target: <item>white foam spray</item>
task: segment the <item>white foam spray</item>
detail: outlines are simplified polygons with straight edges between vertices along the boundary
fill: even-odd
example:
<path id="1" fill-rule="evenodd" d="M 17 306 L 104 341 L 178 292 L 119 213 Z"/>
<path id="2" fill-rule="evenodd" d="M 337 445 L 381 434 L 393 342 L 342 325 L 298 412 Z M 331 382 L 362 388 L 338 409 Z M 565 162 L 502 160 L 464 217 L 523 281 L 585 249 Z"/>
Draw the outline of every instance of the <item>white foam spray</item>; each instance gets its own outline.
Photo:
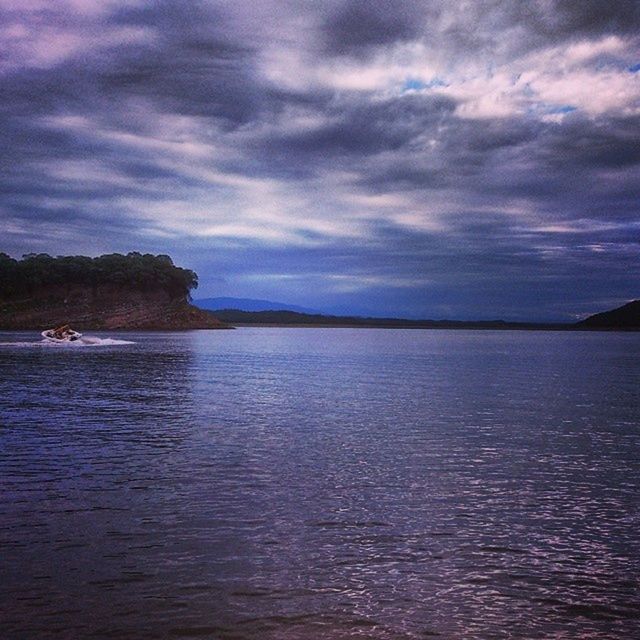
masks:
<path id="1" fill-rule="evenodd" d="M 29 342 L 24 341 L 18 342 L 0 342 L 0 347 L 29 348 L 54 348 L 61 349 L 91 347 L 126 345 L 136 344 L 132 341 L 108 338 L 101 338 L 93 336 L 84 336 L 74 341 L 62 342 L 56 342 L 45 339 L 39 341 Z"/>

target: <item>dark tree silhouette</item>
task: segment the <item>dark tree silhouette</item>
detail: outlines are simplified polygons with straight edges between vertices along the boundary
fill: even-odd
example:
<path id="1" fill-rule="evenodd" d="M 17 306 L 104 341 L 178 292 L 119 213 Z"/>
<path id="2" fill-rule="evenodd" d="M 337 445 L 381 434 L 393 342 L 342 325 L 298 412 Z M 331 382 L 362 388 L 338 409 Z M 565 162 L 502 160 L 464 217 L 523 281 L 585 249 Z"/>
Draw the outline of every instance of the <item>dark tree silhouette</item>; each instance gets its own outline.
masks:
<path id="1" fill-rule="evenodd" d="M 109 284 L 127 286 L 138 289 L 164 289 L 172 295 L 189 297 L 190 291 L 198 286 L 197 274 L 193 271 L 175 266 L 170 256 L 162 255 L 142 254 L 138 252 L 131 252 L 126 255 L 114 253 L 92 258 L 84 256 L 63 256 L 53 257 L 47 254 L 27 254 L 20 260 L 16 260 L 4 253 L 0 253 L 0 296 L 7 298 L 23 293 L 28 293 L 47 286 L 70 284 L 80 284 L 94 287 Z"/>

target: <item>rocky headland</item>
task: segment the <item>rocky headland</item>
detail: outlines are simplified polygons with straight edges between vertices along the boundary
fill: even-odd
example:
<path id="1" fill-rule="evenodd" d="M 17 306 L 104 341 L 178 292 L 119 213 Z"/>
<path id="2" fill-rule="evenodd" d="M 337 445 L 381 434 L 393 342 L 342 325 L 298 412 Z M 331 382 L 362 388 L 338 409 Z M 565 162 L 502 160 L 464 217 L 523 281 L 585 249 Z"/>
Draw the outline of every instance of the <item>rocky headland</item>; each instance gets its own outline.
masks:
<path id="1" fill-rule="evenodd" d="M 19 262 L 0 253 L 0 329 L 43 329 L 62 324 L 70 324 L 74 329 L 171 330 L 230 328 L 213 314 L 190 304 L 189 290 L 197 286 L 197 277 L 194 272 L 174 266 L 169 257 L 135 254 L 124 256 L 117 254 L 95 258 L 76 257 L 54 258 L 44 255 L 28 256 Z"/>

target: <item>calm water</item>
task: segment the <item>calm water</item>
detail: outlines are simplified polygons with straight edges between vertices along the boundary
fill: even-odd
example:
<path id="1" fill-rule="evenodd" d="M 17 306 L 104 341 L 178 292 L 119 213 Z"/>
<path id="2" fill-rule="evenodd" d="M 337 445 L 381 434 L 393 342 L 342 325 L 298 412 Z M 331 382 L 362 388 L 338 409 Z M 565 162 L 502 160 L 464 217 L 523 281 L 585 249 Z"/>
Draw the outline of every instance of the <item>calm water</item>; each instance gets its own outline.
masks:
<path id="1" fill-rule="evenodd" d="M 452 638 L 640 638 L 640 334 L 430 331 L 266 328 L 220 332 L 119 334 L 135 343 L 72 348 L 17 344 L 0 346 L 0 638 L 221 638 L 232 639 Z M 0 342 L 36 341 L 36 334 L 2 333 Z"/>

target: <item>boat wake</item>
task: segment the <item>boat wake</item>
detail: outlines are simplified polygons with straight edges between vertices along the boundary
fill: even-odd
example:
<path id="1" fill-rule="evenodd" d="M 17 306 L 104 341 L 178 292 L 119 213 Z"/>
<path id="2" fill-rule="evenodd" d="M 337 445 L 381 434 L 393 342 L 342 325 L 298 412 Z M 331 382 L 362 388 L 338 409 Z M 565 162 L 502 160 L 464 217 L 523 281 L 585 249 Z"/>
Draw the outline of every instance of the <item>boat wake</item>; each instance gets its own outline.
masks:
<path id="1" fill-rule="evenodd" d="M 92 347 L 111 346 L 135 344 L 135 342 L 126 340 L 107 338 L 103 338 L 88 336 L 84 336 L 76 340 L 55 342 L 45 339 L 40 341 L 28 342 L 24 341 L 8 342 L 1 342 L 0 347 L 29 348 L 38 348 L 73 349 L 87 347 Z"/>
<path id="2" fill-rule="evenodd" d="M 135 344 L 135 342 L 126 340 L 107 338 L 103 338 L 88 336 L 84 336 L 81 338 L 69 343 L 69 346 L 102 346 L 124 345 Z"/>

